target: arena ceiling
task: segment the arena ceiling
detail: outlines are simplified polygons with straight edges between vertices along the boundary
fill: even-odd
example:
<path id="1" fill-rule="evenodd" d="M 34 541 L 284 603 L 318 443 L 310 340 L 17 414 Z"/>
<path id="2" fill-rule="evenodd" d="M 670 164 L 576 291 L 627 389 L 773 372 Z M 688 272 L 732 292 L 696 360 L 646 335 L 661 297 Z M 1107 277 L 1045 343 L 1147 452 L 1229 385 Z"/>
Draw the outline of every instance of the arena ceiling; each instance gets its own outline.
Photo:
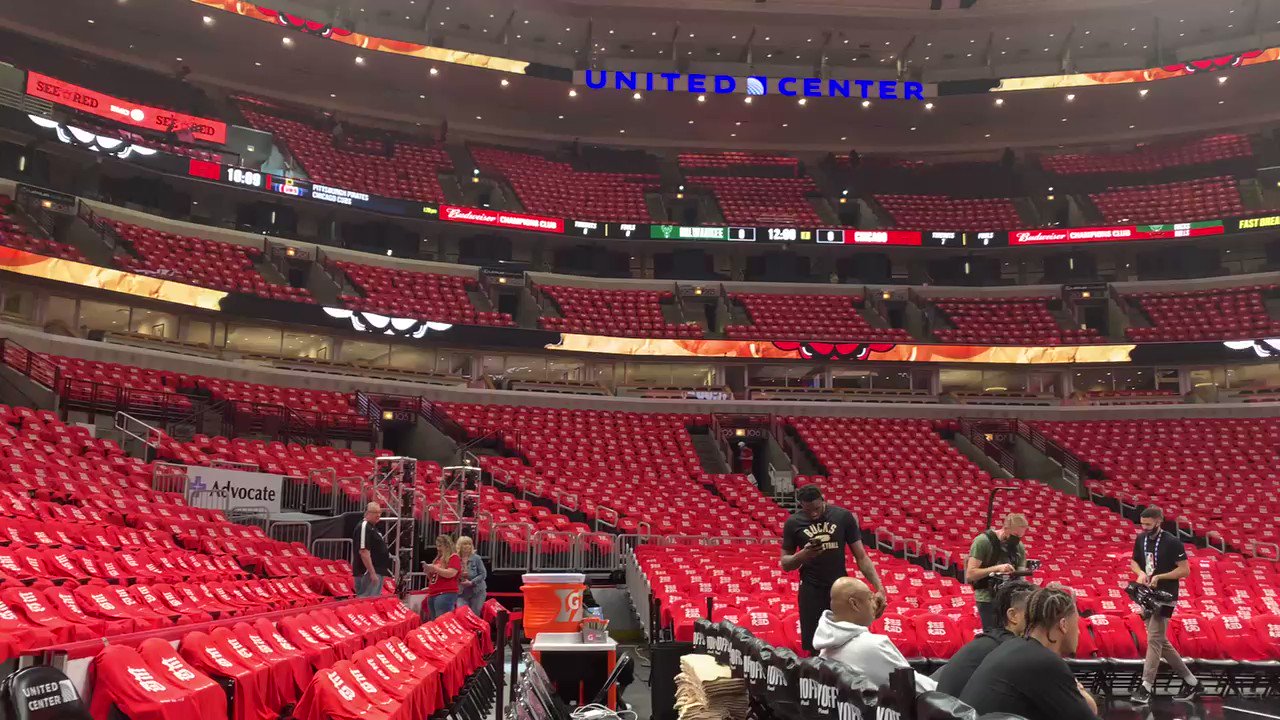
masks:
<path id="1" fill-rule="evenodd" d="M 574 138 L 625 145 L 799 150 L 960 151 L 1147 139 L 1164 134 L 1273 123 L 1280 119 L 1280 102 L 1273 90 L 1280 78 L 1280 62 L 1150 83 L 991 94 L 981 90 L 922 103 L 816 98 L 805 103 L 774 95 L 747 100 L 741 95 L 698 97 L 685 93 L 594 91 L 555 80 L 367 51 L 184 0 L 60 0 L 7 4 L 0 12 L 0 25 L 163 70 L 189 65 L 194 79 L 349 113 L 433 126 L 447 118 L 451 131 L 533 140 Z M 813 77 L 824 59 L 831 75 L 870 79 L 910 78 L 942 83 L 1007 77 L 1134 68 L 1280 44 L 1280 4 L 1277 0 L 1200 2 L 1165 0 L 1158 2 L 981 0 L 970 9 L 930 9 L 930 0 L 813 2 L 786 0 L 545 0 L 344 0 L 338 8 L 289 0 L 273 8 L 331 21 L 360 33 L 509 58 L 562 69 L 593 68 Z"/>

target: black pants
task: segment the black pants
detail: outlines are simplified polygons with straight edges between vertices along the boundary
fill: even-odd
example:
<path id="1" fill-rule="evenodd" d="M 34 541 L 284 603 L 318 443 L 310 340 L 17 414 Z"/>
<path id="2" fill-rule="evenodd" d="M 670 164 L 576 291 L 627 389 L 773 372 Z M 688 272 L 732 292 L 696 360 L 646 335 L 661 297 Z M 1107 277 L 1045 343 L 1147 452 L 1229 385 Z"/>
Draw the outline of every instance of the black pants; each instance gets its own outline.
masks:
<path id="1" fill-rule="evenodd" d="M 798 594 L 798 610 L 801 632 L 802 646 L 805 651 L 813 652 L 813 639 L 820 620 L 823 613 L 830 608 L 830 587 L 820 587 L 802 582 L 799 587 Z"/>
<path id="2" fill-rule="evenodd" d="M 984 633 L 989 633 L 998 628 L 1003 627 L 1002 619 L 997 617 L 997 610 L 994 602 L 988 602 L 976 601 L 976 604 L 982 628 Z"/>

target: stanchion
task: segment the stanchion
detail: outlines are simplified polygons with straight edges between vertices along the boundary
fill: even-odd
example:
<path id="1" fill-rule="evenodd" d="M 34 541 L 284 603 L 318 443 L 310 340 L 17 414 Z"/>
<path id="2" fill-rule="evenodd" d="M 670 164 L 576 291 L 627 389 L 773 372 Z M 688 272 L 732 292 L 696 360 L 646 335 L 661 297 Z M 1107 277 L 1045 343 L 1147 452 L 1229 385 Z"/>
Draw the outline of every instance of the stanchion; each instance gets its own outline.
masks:
<path id="1" fill-rule="evenodd" d="M 495 636 L 495 652 L 493 653 L 494 675 L 497 685 L 495 693 L 496 702 L 494 717 L 498 720 L 504 720 L 504 706 L 503 687 L 506 682 L 505 669 L 506 647 L 506 630 L 509 614 L 505 609 L 497 615 L 496 620 L 497 624 Z"/>

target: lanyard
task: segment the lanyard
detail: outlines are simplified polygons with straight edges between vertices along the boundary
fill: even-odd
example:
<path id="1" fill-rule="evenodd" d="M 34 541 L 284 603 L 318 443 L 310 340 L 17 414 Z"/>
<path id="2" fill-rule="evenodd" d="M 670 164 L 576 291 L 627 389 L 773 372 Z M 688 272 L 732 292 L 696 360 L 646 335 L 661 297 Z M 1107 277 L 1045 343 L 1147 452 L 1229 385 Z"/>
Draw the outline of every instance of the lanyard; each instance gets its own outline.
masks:
<path id="1" fill-rule="evenodd" d="M 1152 557 L 1152 564 L 1153 570 L 1158 560 L 1158 556 L 1159 548 L 1164 534 L 1162 530 L 1155 538 L 1154 551 L 1150 546 L 1150 542 L 1151 538 L 1149 534 L 1144 534 L 1143 542 L 1144 554 Z"/>

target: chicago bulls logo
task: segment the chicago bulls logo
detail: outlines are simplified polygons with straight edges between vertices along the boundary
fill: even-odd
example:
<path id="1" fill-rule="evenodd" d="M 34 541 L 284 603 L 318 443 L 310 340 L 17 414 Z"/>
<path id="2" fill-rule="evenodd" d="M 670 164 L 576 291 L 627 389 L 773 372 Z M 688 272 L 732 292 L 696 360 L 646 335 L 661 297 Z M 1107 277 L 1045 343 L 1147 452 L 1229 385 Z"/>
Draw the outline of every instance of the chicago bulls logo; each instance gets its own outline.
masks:
<path id="1" fill-rule="evenodd" d="M 275 20 L 281 25 L 307 34 L 325 38 L 346 36 L 351 34 L 351 30 L 335 27 L 331 24 L 308 19 L 282 11 L 277 11 L 259 7 L 260 12 L 274 16 Z"/>
<path id="2" fill-rule="evenodd" d="M 777 341 L 772 344 L 780 350 L 791 352 L 798 352 L 804 359 L 844 359 L 867 360 L 873 352 L 885 353 L 897 346 L 891 343 L 841 343 L 806 341 Z"/>
<path id="3" fill-rule="evenodd" d="M 1163 69 L 1170 72 L 1186 72 L 1191 74 L 1216 71 L 1228 68 L 1238 67 L 1246 60 L 1258 57 L 1263 54 L 1264 50 L 1250 50 L 1242 52 L 1226 54 L 1221 56 L 1191 60 L 1180 64 L 1165 65 Z"/>

